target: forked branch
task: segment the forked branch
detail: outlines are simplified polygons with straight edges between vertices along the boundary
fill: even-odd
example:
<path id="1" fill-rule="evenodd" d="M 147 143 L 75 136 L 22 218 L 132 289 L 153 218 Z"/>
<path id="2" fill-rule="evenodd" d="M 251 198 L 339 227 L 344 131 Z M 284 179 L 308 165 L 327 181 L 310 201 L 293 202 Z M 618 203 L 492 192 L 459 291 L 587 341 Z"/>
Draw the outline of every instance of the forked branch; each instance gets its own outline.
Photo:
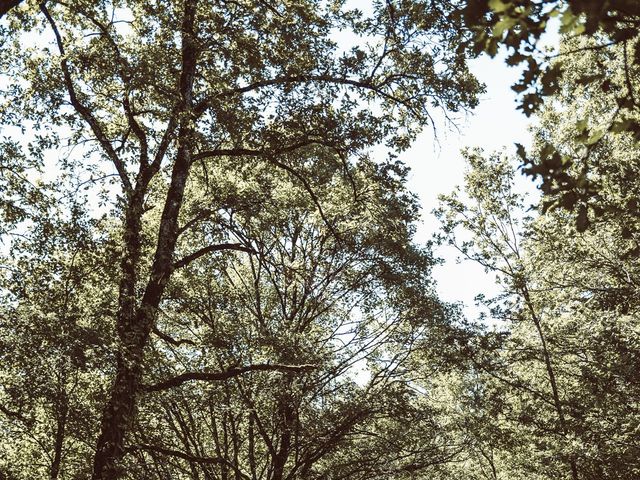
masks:
<path id="1" fill-rule="evenodd" d="M 87 123 L 107 156 L 113 163 L 121 180 L 125 194 L 130 195 L 133 191 L 131 183 L 126 170 L 125 164 L 115 151 L 110 141 L 106 136 L 96 117 L 92 114 L 91 109 L 82 103 L 78 97 L 71 75 L 61 35 L 54 20 L 51 15 L 44 2 L 40 4 L 40 9 L 46 18 L 53 31 L 61 58 L 60 63 L 63 74 L 65 86 L 69 95 L 70 101 L 76 111 Z"/>

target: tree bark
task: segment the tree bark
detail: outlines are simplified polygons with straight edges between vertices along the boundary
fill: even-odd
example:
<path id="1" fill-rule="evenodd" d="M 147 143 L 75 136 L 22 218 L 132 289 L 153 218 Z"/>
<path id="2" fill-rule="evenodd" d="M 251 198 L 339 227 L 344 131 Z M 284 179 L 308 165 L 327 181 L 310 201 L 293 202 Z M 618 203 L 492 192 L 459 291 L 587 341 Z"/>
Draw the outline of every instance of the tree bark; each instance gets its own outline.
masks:
<path id="1" fill-rule="evenodd" d="M 50 469 L 50 479 L 54 480 L 58 479 L 62 460 L 62 455 L 66 430 L 66 425 L 68 414 L 68 403 L 66 393 L 60 392 L 59 405 L 57 420 L 56 431 L 54 441 L 53 457 Z"/>
<path id="2" fill-rule="evenodd" d="M 143 193 L 139 192 L 131 198 L 125 214 L 125 226 L 123 238 L 125 247 L 121 264 L 121 278 L 119 296 L 119 308 L 116 320 L 118 337 L 120 343 L 117 355 L 117 371 L 108 402 L 103 412 L 100 433 L 94 458 L 93 479 L 112 479 L 118 477 L 117 464 L 124 453 L 124 436 L 132 419 L 134 408 L 136 388 L 140 381 L 143 349 L 147 339 L 138 316 L 135 287 L 138 279 L 138 265 L 140 257 L 141 231 L 141 219 L 143 211 Z"/>
<path id="3" fill-rule="evenodd" d="M 280 439 L 278 447 L 273 458 L 273 471 L 272 480 L 283 480 L 284 476 L 285 467 L 291 451 L 292 435 L 294 424 L 297 421 L 295 408 L 291 396 L 290 391 L 292 387 L 291 377 L 289 377 L 285 385 L 283 396 L 279 400 L 278 414 L 280 418 Z"/>
<path id="4" fill-rule="evenodd" d="M 22 3 L 22 0 L 0 0 L 0 19 L 13 8 L 17 6 L 21 3 Z"/>
<path id="5" fill-rule="evenodd" d="M 193 133 L 191 114 L 193 102 L 192 94 L 196 65 L 195 25 L 197 2 L 193 0 L 185 0 L 182 27 L 182 70 L 179 82 L 181 101 L 179 112 L 181 118 L 178 133 L 178 147 L 172 171 L 172 176 L 160 222 L 157 244 L 149 279 L 140 303 L 136 306 L 136 293 L 144 196 L 148 182 L 140 181 L 141 189 L 136 188 L 131 197 L 125 220 L 125 253 L 122 264 L 122 277 L 117 324 L 120 343 L 117 358 L 117 371 L 103 416 L 93 466 L 92 480 L 110 480 L 119 478 L 121 461 L 125 452 L 125 439 L 134 419 L 136 398 L 141 389 L 144 350 L 147 344 L 156 319 L 157 310 L 173 269 L 173 257 L 179 233 L 178 222 L 191 161 L 191 153 Z"/>

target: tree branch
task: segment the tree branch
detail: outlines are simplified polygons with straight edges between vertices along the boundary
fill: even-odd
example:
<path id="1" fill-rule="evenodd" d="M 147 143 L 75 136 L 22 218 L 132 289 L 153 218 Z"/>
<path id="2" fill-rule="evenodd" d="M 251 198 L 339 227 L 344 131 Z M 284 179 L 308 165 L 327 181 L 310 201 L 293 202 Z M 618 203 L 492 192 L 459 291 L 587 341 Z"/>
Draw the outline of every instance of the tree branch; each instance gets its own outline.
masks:
<path id="1" fill-rule="evenodd" d="M 61 36 L 56 24 L 51 15 L 44 2 L 40 4 L 40 9 L 50 25 L 55 36 L 57 45 L 61 56 L 60 64 L 63 72 L 64 82 L 70 98 L 71 103 L 76 111 L 89 125 L 96 138 L 107 155 L 114 165 L 122 182 L 124 191 L 128 195 L 132 193 L 132 186 L 126 170 L 124 162 L 118 156 L 109 140 L 104 133 L 98 121 L 93 115 L 88 107 L 81 103 L 77 95 L 71 76 Z"/>
<path id="2" fill-rule="evenodd" d="M 243 147 L 231 148 L 221 148 L 210 150 L 202 151 L 192 156 L 192 162 L 206 158 L 229 156 L 257 156 L 278 155 L 292 152 L 301 148 L 315 144 L 322 144 L 320 141 L 307 139 L 306 140 L 279 148 L 280 149 L 269 149 L 265 148 L 259 149 L 241 148 Z"/>
<path id="3" fill-rule="evenodd" d="M 178 450 L 171 449 L 150 445 L 140 444 L 136 444 L 129 447 L 129 450 L 139 450 L 157 453 L 168 456 L 171 456 L 183 459 L 189 462 L 212 465 L 224 465 L 230 468 L 238 475 L 242 478 L 248 480 L 252 479 L 247 475 L 235 464 L 222 457 L 204 457 L 192 455 Z"/>
<path id="4" fill-rule="evenodd" d="M 0 4 L 0 18 L 2 18 L 8 11 L 22 3 L 22 0 L 3 0 Z"/>
<path id="5" fill-rule="evenodd" d="M 155 384 L 144 387 L 147 392 L 161 391 L 176 387 L 190 381 L 200 381 L 213 382 L 220 381 L 239 376 L 245 373 L 257 371 L 274 371 L 298 373 L 305 372 L 316 368 L 316 365 L 309 364 L 293 365 L 264 363 L 262 364 L 256 364 L 240 367 L 232 367 L 224 371 L 218 372 L 188 372 Z"/>
<path id="6" fill-rule="evenodd" d="M 380 85 L 376 85 L 369 80 L 361 80 L 329 75 L 293 75 L 291 76 L 283 76 L 260 81 L 241 87 L 227 90 L 215 95 L 215 98 L 227 97 L 239 94 L 246 93 L 270 86 L 282 85 L 294 83 L 328 83 L 338 85 L 346 85 L 371 91 L 383 98 L 406 106 L 415 115 L 422 117 L 412 106 L 408 104 L 407 100 L 399 98 L 385 91 Z M 211 105 L 211 97 L 201 101 L 194 109 L 194 114 L 198 116 L 202 115 Z"/>
<path id="7" fill-rule="evenodd" d="M 185 223 L 180 229 L 179 227 L 178 234 L 181 235 L 197 223 L 213 213 L 213 210 L 206 209 L 201 211 L 191 219 Z"/>
<path id="8" fill-rule="evenodd" d="M 20 421 L 29 426 L 31 426 L 31 422 L 24 416 L 21 413 L 13 411 L 4 406 L 5 405 L 0 404 L 0 412 L 4 413 L 7 417 L 14 418 Z"/>
<path id="9" fill-rule="evenodd" d="M 252 254 L 258 253 L 252 248 L 244 246 L 239 243 L 228 243 L 226 244 L 216 244 L 205 247 L 181 259 L 173 264 L 173 270 L 178 269 L 187 265 L 200 257 L 212 252 L 216 251 L 231 250 L 240 251 Z"/>
<path id="10" fill-rule="evenodd" d="M 136 118 L 136 112 L 133 111 L 130 99 L 131 84 L 130 79 L 130 75 L 127 71 L 129 66 L 127 60 L 122 54 L 116 42 L 110 34 L 107 26 L 91 15 L 84 11 L 76 8 L 73 4 L 69 4 L 65 2 L 58 2 L 74 12 L 78 13 L 86 18 L 94 25 L 98 28 L 103 36 L 111 46 L 117 58 L 118 66 L 117 70 L 120 78 L 125 86 L 125 91 L 123 94 L 122 103 L 130 128 L 138 139 L 140 143 L 140 169 L 148 167 L 148 139 L 145 131 Z"/>
<path id="11" fill-rule="evenodd" d="M 151 331 L 158 337 L 168 343 L 174 346 L 179 346 L 183 344 L 195 345 L 195 342 L 188 339 L 176 339 L 164 333 L 154 326 Z"/>
<path id="12" fill-rule="evenodd" d="M 205 457 L 195 456 L 181 451 L 152 445 L 140 444 L 135 444 L 128 447 L 128 450 L 139 450 L 158 453 L 164 455 L 176 457 L 191 462 L 203 464 L 211 464 L 215 465 L 219 464 L 232 465 L 227 460 L 221 457 Z M 247 475 L 241 474 L 245 477 Z"/>

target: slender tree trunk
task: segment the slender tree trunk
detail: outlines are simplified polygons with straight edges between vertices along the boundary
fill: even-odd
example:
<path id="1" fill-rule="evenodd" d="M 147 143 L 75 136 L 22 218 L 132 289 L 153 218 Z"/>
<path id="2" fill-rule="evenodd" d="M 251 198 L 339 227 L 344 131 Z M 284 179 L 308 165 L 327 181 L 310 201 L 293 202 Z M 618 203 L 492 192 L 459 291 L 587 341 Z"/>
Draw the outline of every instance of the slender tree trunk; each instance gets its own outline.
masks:
<path id="1" fill-rule="evenodd" d="M 547 345 L 545 336 L 541 326 L 541 322 L 533 306 L 528 289 L 525 285 L 523 291 L 523 295 L 539 337 L 541 344 L 545 366 L 552 392 L 553 399 L 561 430 L 565 436 L 568 432 L 564 413 L 561 402 L 556 378 L 549 351 Z M 572 480 L 578 480 L 578 472 L 576 462 L 574 458 L 570 458 L 569 463 L 571 471 Z"/>
<path id="2" fill-rule="evenodd" d="M 249 412 L 248 419 L 249 422 L 248 427 L 248 461 L 250 469 L 251 475 L 251 480 L 257 480 L 257 473 L 255 453 L 255 440 L 254 423 L 253 414 Z"/>
<path id="3" fill-rule="evenodd" d="M 283 480 L 284 476 L 284 471 L 286 463 L 290 455 L 291 449 L 292 432 L 296 421 L 296 414 L 292 399 L 288 391 L 292 388 L 291 378 L 286 384 L 284 395 L 280 400 L 279 412 L 281 433 L 279 445 L 275 453 L 273 460 L 273 473 L 272 480 Z"/>
<path id="4" fill-rule="evenodd" d="M 68 412 L 68 404 L 66 394 L 62 392 L 59 399 L 59 408 L 58 410 L 56 430 L 54 441 L 54 445 L 53 458 L 50 469 L 50 480 L 56 480 L 59 476 L 62 458 L 62 454 L 64 442 Z"/>

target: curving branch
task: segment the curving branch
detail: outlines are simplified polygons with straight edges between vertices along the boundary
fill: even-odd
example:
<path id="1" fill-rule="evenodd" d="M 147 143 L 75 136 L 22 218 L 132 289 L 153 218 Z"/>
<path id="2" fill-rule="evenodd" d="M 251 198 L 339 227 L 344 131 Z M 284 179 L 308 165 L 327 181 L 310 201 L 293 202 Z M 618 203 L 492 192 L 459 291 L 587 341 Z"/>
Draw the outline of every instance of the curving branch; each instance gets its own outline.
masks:
<path id="1" fill-rule="evenodd" d="M 211 382 L 222 381 L 239 376 L 245 373 L 259 371 L 274 371 L 296 373 L 303 373 L 315 369 L 317 365 L 309 364 L 293 365 L 279 364 L 264 363 L 260 364 L 256 364 L 240 367 L 232 367 L 224 371 L 218 372 L 187 372 L 177 376 L 155 384 L 144 387 L 147 392 L 152 392 L 165 390 L 179 386 L 186 382 L 195 381 L 200 381 Z"/>
<path id="2" fill-rule="evenodd" d="M 194 107 L 194 113 L 197 117 L 203 114 L 212 106 L 212 100 L 256 91 L 266 87 L 299 83 L 322 83 L 349 86 L 369 91 L 385 99 L 404 106 L 414 115 L 419 118 L 423 117 L 423 113 L 416 111 L 415 106 L 411 105 L 408 99 L 403 99 L 385 91 L 384 86 L 390 83 L 387 79 L 383 84 L 376 84 L 369 79 L 365 80 L 354 79 L 326 74 L 322 75 L 313 75 L 297 75 L 281 76 L 252 83 L 244 86 L 223 91 L 211 98 L 204 99 Z"/>
<path id="3" fill-rule="evenodd" d="M 123 188 L 126 194 L 130 195 L 133 191 L 132 185 L 127 173 L 125 165 L 114 149 L 95 116 L 92 114 L 91 109 L 82 103 L 79 99 L 73 83 L 61 36 L 56 24 L 44 2 L 40 4 L 40 9 L 46 18 L 53 31 L 61 58 L 60 62 L 66 88 L 72 105 L 78 114 L 87 122 L 99 143 L 108 157 L 113 163 L 123 184 Z"/>
<path id="4" fill-rule="evenodd" d="M 1 404 L 0 405 L 0 412 L 7 416 L 7 417 L 16 419 L 20 421 L 30 427 L 31 427 L 32 422 L 30 422 L 28 418 L 23 415 L 19 412 L 13 411 Z"/>
<path id="5" fill-rule="evenodd" d="M 316 144 L 321 145 L 323 144 L 317 140 L 306 139 L 306 140 L 295 143 L 276 149 L 270 149 L 266 148 L 258 149 L 245 148 L 241 147 L 231 148 L 220 148 L 202 151 L 192 156 L 192 161 L 194 162 L 201 159 L 228 156 L 255 156 L 253 157 L 272 155 L 279 155 L 293 152 L 304 147 Z"/>
<path id="6" fill-rule="evenodd" d="M 239 243 L 228 243 L 224 244 L 215 244 L 202 248 L 178 261 L 173 264 L 173 270 L 186 266 L 197 259 L 209 253 L 216 251 L 232 250 L 245 252 L 247 253 L 254 254 L 258 253 L 254 249 L 244 246 Z"/>
<path id="7" fill-rule="evenodd" d="M 187 339 L 175 339 L 169 335 L 164 333 L 154 326 L 152 329 L 152 331 L 157 337 L 174 346 L 180 346 L 184 344 L 195 346 L 195 342 L 191 340 Z"/>
<path id="8" fill-rule="evenodd" d="M 146 168 L 148 164 L 148 141 L 146 132 L 140 123 L 136 118 L 136 114 L 133 110 L 130 99 L 131 83 L 131 75 L 127 72 L 129 67 L 128 62 L 122 54 L 120 49 L 109 31 L 109 27 L 97 19 L 92 15 L 80 9 L 78 9 L 72 4 L 64 2 L 58 2 L 65 6 L 73 12 L 81 15 L 98 28 L 103 37 L 109 44 L 113 50 L 117 58 L 117 71 L 120 78 L 125 86 L 125 90 L 122 100 L 123 107 L 130 129 L 135 135 L 140 143 L 140 155 L 139 160 L 141 169 Z"/>

